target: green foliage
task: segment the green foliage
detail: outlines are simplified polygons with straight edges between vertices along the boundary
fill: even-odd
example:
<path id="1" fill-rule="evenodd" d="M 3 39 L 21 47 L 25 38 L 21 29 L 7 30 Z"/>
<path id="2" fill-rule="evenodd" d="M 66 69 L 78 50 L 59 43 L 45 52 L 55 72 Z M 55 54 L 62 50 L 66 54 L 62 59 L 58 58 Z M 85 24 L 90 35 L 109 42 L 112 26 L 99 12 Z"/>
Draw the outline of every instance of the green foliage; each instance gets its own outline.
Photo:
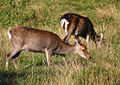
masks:
<path id="1" fill-rule="evenodd" d="M 120 48 L 120 1 L 118 0 L 0 0 L 0 85 L 119 85 L 120 83 Z M 5 69 L 5 55 L 10 51 L 11 47 L 11 46 L 7 37 L 7 31 L 13 27 L 17 25 L 32 27 L 51 31 L 58 34 L 61 38 L 63 38 L 65 34 L 64 34 L 63 30 L 60 26 L 60 21 L 59 23 L 60 18 L 63 14 L 69 12 L 71 12 L 86 16 L 90 18 L 94 25 L 94 28 L 97 33 L 103 32 L 105 36 L 106 43 L 106 47 L 100 49 L 96 48 L 92 41 L 90 43 L 89 52 L 91 56 L 91 59 L 87 60 L 86 60 L 82 58 L 77 55 L 69 54 L 64 57 L 63 57 L 59 55 L 54 55 L 52 59 L 52 63 L 54 64 L 50 67 L 47 66 L 45 55 L 40 53 L 36 54 L 37 53 L 22 52 L 18 59 L 19 67 L 20 65 L 19 70 L 16 71 L 14 67 L 13 66 L 12 62 L 10 62 L 9 69 L 7 72 Z"/>

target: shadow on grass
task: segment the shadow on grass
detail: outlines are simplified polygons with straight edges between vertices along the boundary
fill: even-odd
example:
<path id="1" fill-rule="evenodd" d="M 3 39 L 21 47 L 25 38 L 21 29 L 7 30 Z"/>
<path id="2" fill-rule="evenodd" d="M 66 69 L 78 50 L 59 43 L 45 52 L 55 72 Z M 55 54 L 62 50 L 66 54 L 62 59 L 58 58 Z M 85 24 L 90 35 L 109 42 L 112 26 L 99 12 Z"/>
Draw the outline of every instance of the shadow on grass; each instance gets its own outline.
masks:
<path id="1" fill-rule="evenodd" d="M 20 78 L 24 76 L 26 74 L 24 73 L 19 73 L 19 74 L 13 71 L 12 72 L 6 71 L 0 71 L 0 85 L 20 85 L 18 81 L 19 79 Z"/>

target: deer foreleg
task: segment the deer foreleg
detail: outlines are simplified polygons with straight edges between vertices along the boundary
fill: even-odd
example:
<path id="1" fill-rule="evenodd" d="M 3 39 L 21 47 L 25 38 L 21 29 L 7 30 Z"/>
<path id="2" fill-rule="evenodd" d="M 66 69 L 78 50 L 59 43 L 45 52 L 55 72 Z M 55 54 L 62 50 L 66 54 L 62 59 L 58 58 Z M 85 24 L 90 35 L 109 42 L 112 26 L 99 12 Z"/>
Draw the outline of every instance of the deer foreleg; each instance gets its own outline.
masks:
<path id="1" fill-rule="evenodd" d="M 47 49 L 45 49 L 45 50 L 47 61 L 48 66 L 52 65 L 51 64 L 51 61 L 52 51 Z"/>

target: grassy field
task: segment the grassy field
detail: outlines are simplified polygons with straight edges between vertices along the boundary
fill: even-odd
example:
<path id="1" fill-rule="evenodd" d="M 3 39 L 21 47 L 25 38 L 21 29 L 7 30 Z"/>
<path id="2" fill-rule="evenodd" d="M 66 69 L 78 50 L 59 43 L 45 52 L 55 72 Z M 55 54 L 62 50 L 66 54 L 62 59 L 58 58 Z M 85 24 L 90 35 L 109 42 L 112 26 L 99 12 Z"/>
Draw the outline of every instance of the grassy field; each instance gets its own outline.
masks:
<path id="1" fill-rule="evenodd" d="M 0 0 L 0 85 L 120 85 L 120 0 Z M 60 26 L 60 25 L 59 21 L 61 16 L 67 12 L 71 12 L 86 16 L 90 18 L 94 25 L 94 28 L 97 33 L 103 32 L 104 33 L 107 46 L 105 48 L 97 49 L 92 41 L 90 41 L 91 46 L 88 48 L 90 54 L 92 58 L 88 60 L 86 60 L 78 56 L 79 55 L 68 54 L 64 57 L 56 55 L 53 56 L 52 61 L 53 65 L 51 67 L 47 67 L 45 54 L 37 53 L 26 52 L 22 52 L 18 59 L 19 66 L 19 70 L 15 70 L 14 66 L 13 66 L 12 62 L 10 62 L 9 69 L 5 71 L 5 55 L 10 52 L 11 46 L 7 36 L 7 32 L 13 27 L 18 25 L 32 27 L 40 29 L 52 31 L 52 32 L 56 33 L 63 39 L 65 35 L 63 30 Z M 82 39 L 82 43 L 86 44 L 84 39 Z M 71 40 L 72 42 L 73 40 L 73 36 Z"/>

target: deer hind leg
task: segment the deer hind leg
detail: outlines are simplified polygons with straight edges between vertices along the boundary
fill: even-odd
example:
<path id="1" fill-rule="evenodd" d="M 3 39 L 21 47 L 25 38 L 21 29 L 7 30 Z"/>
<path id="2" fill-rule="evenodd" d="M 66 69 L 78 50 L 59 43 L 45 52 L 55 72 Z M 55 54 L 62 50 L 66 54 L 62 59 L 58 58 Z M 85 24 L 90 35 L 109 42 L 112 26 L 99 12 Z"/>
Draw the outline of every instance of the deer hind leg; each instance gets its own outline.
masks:
<path id="1" fill-rule="evenodd" d="M 74 29 L 70 26 L 69 25 L 69 29 L 68 27 L 67 33 L 64 39 L 64 42 L 68 44 L 68 40 L 69 40 L 72 34 Z"/>
<path id="2" fill-rule="evenodd" d="M 17 68 L 18 70 L 18 65 L 16 59 L 20 54 L 22 52 L 21 51 L 17 52 L 14 56 L 15 57 L 12 57 L 13 64 L 16 70 Z"/>
<path id="3" fill-rule="evenodd" d="M 70 35 L 68 33 L 67 26 L 65 29 L 65 39 L 64 37 L 63 41 L 68 44 L 68 39 L 69 41 Z"/>
<path id="4" fill-rule="evenodd" d="M 52 65 L 51 64 L 51 61 L 52 51 L 47 49 L 45 49 L 45 50 L 47 61 L 48 66 Z"/>
<path id="5" fill-rule="evenodd" d="M 13 64 L 15 68 L 16 69 L 17 69 L 16 58 L 17 57 L 18 57 L 21 52 L 21 50 L 17 49 L 13 49 L 12 52 L 7 55 L 6 62 L 6 69 L 8 69 L 8 64 L 10 59 L 14 60 L 13 61 Z"/>
<path id="6" fill-rule="evenodd" d="M 70 32 L 67 36 L 66 35 L 64 39 L 63 39 L 66 44 L 68 44 L 68 40 L 69 40 L 71 36 Z"/>
<path id="7" fill-rule="evenodd" d="M 90 35 L 87 35 L 86 39 L 87 45 L 88 47 L 90 39 Z"/>

